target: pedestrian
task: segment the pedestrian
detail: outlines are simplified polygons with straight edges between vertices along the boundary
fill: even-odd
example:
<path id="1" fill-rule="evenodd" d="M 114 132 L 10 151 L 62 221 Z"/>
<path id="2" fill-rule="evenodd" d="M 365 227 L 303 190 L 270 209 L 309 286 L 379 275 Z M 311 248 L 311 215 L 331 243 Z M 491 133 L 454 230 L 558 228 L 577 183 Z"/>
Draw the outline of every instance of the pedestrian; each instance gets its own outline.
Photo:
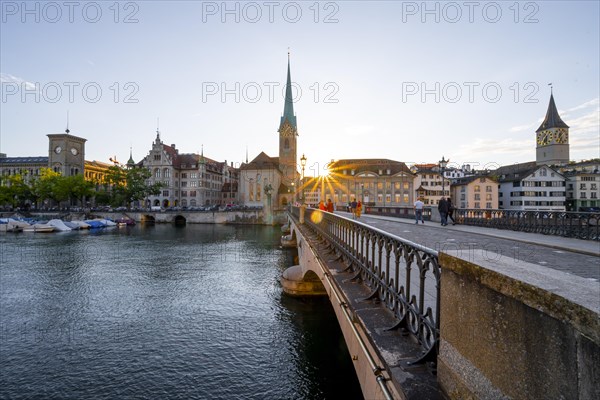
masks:
<path id="1" fill-rule="evenodd" d="M 418 224 L 418 223 L 420 219 L 423 225 L 424 223 L 423 216 L 423 212 L 424 204 L 421 199 L 422 198 L 417 198 L 417 199 L 414 204 L 414 208 L 416 224 Z"/>
<path id="2" fill-rule="evenodd" d="M 448 211 L 448 218 L 452 220 L 452 224 L 455 225 L 456 225 L 456 223 L 453 217 L 453 213 L 455 209 L 452 202 L 452 201 L 450 197 L 447 199 Z"/>
<path id="3" fill-rule="evenodd" d="M 353 197 L 352 199 L 351 206 L 351 210 L 353 218 L 354 219 L 356 218 L 356 214 L 357 204 L 356 200 Z"/>
<path id="4" fill-rule="evenodd" d="M 356 211 L 357 218 L 360 218 L 362 211 L 362 204 L 361 200 L 358 200 L 357 204 Z"/>
<path id="5" fill-rule="evenodd" d="M 438 210 L 440 214 L 441 222 L 442 227 L 447 225 L 448 206 L 448 203 L 444 197 L 443 197 L 439 200 L 438 205 Z"/>
<path id="6" fill-rule="evenodd" d="M 326 211 L 326 207 L 323 201 L 321 200 L 319 203 L 319 209 L 322 211 Z"/>
<path id="7" fill-rule="evenodd" d="M 334 211 L 334 206 L 331 200 L 332 199 L 328 199 L 327 203 L 326 208 L 327 211 L 333 213 Z"/>

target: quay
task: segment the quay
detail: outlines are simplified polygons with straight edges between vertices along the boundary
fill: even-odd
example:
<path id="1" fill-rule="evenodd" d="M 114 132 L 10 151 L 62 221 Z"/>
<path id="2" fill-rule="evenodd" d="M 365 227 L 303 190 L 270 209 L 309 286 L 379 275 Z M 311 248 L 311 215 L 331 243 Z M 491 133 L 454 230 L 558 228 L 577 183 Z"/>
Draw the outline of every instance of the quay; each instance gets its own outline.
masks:
<path id="1" fill-rule="evenodd" d="M 573 399 L 596 398 L 600 397 L 600 271 L 598 242 L 528 233 L 459 225 L 442 227 L 437 223 L 415 224 L 412 220 L 366 215 L 357 220 L 343 212 L 327 213 L 317 210 L 293 208 L 289 216 L 291 237 L 298 245 L 299 265 L 283 273 L 282 282 L 284 290 L 295 295 L 326 293 L 332 303 L 352 357 L 365 398 L 397 399 L 461 399 L 556 398 Z"/>

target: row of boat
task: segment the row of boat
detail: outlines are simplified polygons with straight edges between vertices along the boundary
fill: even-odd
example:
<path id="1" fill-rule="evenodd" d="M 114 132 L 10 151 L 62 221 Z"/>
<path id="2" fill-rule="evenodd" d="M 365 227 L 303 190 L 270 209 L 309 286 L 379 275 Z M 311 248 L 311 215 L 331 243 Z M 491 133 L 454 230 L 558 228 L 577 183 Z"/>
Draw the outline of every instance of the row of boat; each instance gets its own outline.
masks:
<path id="1" fill-rule="evenodd" d="M 0 232 L 33 232 L 42 233 L 60 231 L 68 231 L 84 229 L 100 229 L 110 227 L 122 227 L 136 224 L 133 220 L 124 218 L 114 221 L 107 219 L 93 219 L 81 221 L 65 221 L 58 219 L 53 219 L 43 223 L 31 220 L 8 218 L 0 218 Z"/>

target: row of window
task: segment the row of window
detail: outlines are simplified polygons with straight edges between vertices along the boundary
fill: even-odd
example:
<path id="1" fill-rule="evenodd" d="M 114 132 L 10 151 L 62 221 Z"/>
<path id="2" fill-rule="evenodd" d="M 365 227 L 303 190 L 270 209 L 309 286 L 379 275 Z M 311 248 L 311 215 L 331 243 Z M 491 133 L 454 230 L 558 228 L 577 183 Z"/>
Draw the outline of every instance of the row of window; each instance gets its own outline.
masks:
<path id="1" fill-rule="evenodd" d="M 541 191 L 518 191 L 514 192 L 510 192 L 510 196 L 513 197 L 563 197 L 567 194 L 563 191 L 555 191 L 551 192 Z"/>
<path id="2" fill-rule="evenodd" d="M 529 206 L 564 206 L 564 202 L 562 201 L 511 201 L 510 204 L 512 206 L 524 206 L 522 205 Z M 500 202 L 501 206 L 502 202 Z"/>

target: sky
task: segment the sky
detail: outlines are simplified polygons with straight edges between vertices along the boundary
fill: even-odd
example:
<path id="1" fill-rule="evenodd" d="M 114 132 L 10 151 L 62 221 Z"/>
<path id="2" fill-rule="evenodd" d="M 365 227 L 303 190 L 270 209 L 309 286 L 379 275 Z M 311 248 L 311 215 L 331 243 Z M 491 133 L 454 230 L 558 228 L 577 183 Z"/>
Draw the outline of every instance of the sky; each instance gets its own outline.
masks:
<path id="1" fill-rule="evenodd" d="M 411 163 L 435 163 L 445 156 L 453 167 L 468 164 L 481 168 L 535 160 L 535 131 L 546 114 L 551 85 L 559 113 L 570 128 L 570 154 L 573 161 L 600 157 L 599 1 L 457 2 L 367 1 L 301 1 L 215 2 L 187 1 L 27 2 L 2 0 L 0 27 L 0 151 L 10 156 L 43 156 L 48 154 L 47 134 L 63 132 L 68 124 L 71 134 L 86 138 L 86 159 L 108 162 L 110 156 L 126 163 L 131 149 L 135 162 L 147 155 L 159 129 L 164 144 L 175 144 L 181 153 L 199 153 L 216 160 L 240 163 L 263 152 L 278 156 L 278 123 L 283 110 L 287 66 L 289 50 L 298 126 L 298 157 L 305 153 L 308 173 L 322 174 L 331 159 L 384 158 Z"/>

